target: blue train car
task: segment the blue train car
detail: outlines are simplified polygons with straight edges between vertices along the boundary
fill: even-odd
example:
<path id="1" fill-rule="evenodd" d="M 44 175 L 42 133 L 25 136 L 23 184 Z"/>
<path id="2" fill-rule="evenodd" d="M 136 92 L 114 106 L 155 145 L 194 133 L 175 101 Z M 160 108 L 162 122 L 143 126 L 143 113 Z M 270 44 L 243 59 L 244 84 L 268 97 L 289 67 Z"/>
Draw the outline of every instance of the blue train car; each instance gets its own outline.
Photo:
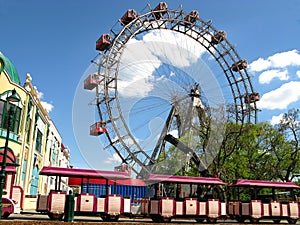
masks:
<path id="1" fill-rule="evenodd" d="M 107 186 L 105 180 L 97 179 L 84 179 L 81 183 L 81 179 L 74 178 L 70 177 L 69 180 L 69 185 L 72 186 L 81 185 L 81 193 L 88 193 L 93 194 L 97 197 L 103 196 L 107 193 L 114 194 L 119 194 L 123 197 L 129 197 L 132 201 L 141 199 L 148 196 L 148 188 L 144 181 L 138 179 L 122 180 L 118 180 L 115 186 L 113 182 L 114 181 L 109 181 Z M 108 187 L 108 190 L 106 190 L 106 187 Z"/>

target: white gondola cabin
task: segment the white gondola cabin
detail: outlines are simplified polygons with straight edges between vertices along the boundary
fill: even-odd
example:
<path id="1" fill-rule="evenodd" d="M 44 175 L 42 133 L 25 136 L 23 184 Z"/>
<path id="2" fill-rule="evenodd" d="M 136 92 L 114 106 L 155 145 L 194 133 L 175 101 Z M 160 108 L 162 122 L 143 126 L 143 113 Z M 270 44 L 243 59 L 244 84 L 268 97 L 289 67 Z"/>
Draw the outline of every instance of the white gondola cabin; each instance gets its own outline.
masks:
<path id="1" fill-rule="evenodd" d="M 227 35 L 225 31 L 219 31 L 215 33 L 211 38 L 211 44 L 217 44 L 221 42 L 226 39 Z"/>
<path id="2" fill-rule="evenodd" d="M 90 126 L 90 135 L 95 136 L 101 135 L 102 134 L 106 132 L 106 123 L 104 122 L 96 122 L 96 123 Z"/>
<path id="3" fill-rule="evenodd" d="M 96 50 L 103 51 L 107 49 L 111 44 L 111 36 L 108 34 L 103 34 L 96 42 Z"/>
<path id="4" fill-rule="evenodd" d="M 196 10 L 194 10 L 188 14 L 184 19 L 184 20 L 186 24 L 191 23 L 195 23 L 197 19 L 198 20 L 200 18 L 199 16 L 199 12 Z"/>
<path id="5" fill-rule="evenodd" d="M 260 96 L 259 93 L 255 92 L 256 93 L 251 93 L 246 96 L 245 97 L 244 99 L 245 103 L 253 103 L 260 100 Z"/>
<path id="6" fill-rule="evenodd" d="M 121 24 L 123 25 L 127 25 L 128 24 L 135 19 L 136 19 L 137 15 L 136 11 L 134 9 L 130 9 L 122 16 L 121 20 Z"/>
<path id="7" fill-rule="evenodd" d="M 233 64 L 232 65 L 231 70 L 232 68 L 232 71 L 236 72 L 243 69 L 247 68 L 248 64 L 246 60 L 243 59 Z"/>
<path id="8" fill-rule="evenodd" d="M 93 89 L 98 85 L 100 84 L 100 76 L 97 74 L 90 74 L 84 81 L 84 89 L 88 90 L 92 90 Z"/>

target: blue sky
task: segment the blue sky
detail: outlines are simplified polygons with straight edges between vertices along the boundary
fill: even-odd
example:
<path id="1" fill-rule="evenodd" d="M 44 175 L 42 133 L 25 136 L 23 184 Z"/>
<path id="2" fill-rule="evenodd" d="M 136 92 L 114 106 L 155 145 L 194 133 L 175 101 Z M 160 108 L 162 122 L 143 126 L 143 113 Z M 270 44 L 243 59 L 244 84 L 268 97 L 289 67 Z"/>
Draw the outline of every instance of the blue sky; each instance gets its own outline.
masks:
<path id="1" fill-rule="evenodd" d="M 112 169 L 115 156 L 104 152 L 100 143 L 95 149 L 83 150 L 74 135 L 72 118 L 74 97 L 78 89 L 82 87 L 82 82 L 90 65 L 90 61 L 96 56 L 95 43 L 102 33 L 108 33 L 109 29 L 114 26 L 127 9 L 133 8 L 138 12 L 142 11 L 149 2 L 154 7 L 159 1 L 112 0 L 110 1 L 84 0 L 46 1 L 28 0 L 24 1 L 8 0 L 0 0 L 0 26 L 2 30 L 0 37 L 0 51 L 10 59 L 16 67 L 23 85 L 27 73 L 31 74 L 33 83 L 43 95 L 42 100 L 49 104 L 50 115 L 61 134 L 64 144 L 71 149 L 71 164 L 77 167 L 88 167 L 89 156 L 98 162 L 100 169 Z M 173 0 L 168 2 L 169 8 L 178 9 L 181 3 L 184 11 L 198 10 L 201 18 L 207 21 L 211 19 L 215 28 L 226 31 L 228 41 L 235 46 L 240 57 L 246 59 L 250 65 L 248 69 L 255 90 L 260 92 L 261 100 L 258 104 L 262 111 L 258 115 L 259 121 L 275 121 L 281 113 L 286 112 L 292 108 L 299 108 L 300 94 L 300 46 L 299 42 L 300 30 L 300 0 L 263 0 L 242 1 L 238 0 L 225 0 L 181 1 Z M 92 121 L 93 115 L 83 114 L 82 120 Z M 81 107 L 87 107 L 84 103 Z M 85 132 L 89 132 L 88 126 Z M 81 152 L 85 152 L 84 157 Z"/>

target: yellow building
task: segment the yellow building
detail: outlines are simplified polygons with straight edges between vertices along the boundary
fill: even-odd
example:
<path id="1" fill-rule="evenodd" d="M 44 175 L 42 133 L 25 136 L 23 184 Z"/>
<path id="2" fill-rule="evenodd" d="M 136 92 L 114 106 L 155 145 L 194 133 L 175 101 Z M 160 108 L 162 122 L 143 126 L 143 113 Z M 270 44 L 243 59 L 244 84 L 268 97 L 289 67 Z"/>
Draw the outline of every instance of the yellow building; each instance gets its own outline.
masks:
<path id="1" fill-rule="evenodd" d="M 3 70 L 0 74 L 0 148 L 4 149 L 7 130 L 8 103 L 6 99 L 14 89 L 21 100 L 15 104 L 12 122 L 10 130 L 8 146 L 13 152 L 19 165 L 16 169 L 13 185 L 21 188 L 24 192 L 24 199 L 20 206 L 24 211 L 29 210 L 35 210 L 37 199 L 38 194 L 47 194 L 53 183 L 50 178 L 39 176 L 39 172 L 43 166 L 54 166 L 69 167 L 70 153 L 67 147 L 63 146 L 62 139 L 59 133 L 49 115 L 41 103 L 37 90 L 32 84 L 32 77 L 27 73 L 25 84 L 21 85 L 20 79 L 16 69 L 9 59 L 0 52 L 0 67 L 4 66 Z M 9 195 L 9 193 L 4 194 Z"/>

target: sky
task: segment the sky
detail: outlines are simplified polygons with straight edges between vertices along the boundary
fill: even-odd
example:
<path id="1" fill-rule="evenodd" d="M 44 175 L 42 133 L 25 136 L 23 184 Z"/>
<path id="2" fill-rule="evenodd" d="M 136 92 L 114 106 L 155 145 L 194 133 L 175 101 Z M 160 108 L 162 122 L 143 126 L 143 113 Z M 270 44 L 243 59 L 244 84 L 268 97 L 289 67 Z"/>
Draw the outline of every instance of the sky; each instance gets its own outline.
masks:
<path id="1" fill-rule="evenodd" d="M 154 8 L 159 1 L 149 1 L 119 0 L 103 1 L 91 0 L 87 1 L 79 0 L 75 1 L 67 0 L 60 1 L 16 0 L 0 0 L 0 26 L 2 30 L 0 37 L 0 51 L 13 62 L 24 85 L 27 72 L 31 75 L 33 84 L 41 94 L 41 98 L 48 110 L 50 115 L 62 137 L 64 145 L 69 147 L 71 151 L 71 165 L 78 167 L 92 167 L 97 164 L 99 168 L 111 170 L 119 160 L 116 154 L 110 154 L 103 150 L 103 146 L 94 137 L 78 135 L 78 129 L 89 132 L 88 124 L 94 120 L 95 112 L 91 111 L 87 101 L 78 100 L 82 95 L 82 82 L 91 69 L 91 61 L 97 56 L 98 52 L 95 48 L 95 41 L 104 33 L 108 33 L 111 28 L 115 26 L 120 18 L 127 9 L 134 9 L 138 12 L 144 11 L 148 3 Z M 181 5 L 184 11 L 198 10 L 201 18 L 206 21 L 211 20 L 214 27 L 226 31 L 228 40 L 235 48 L 239 56 L 247 60 L 249 65 L 248 70 L 254 90 L 260 93 L 261 99 L 257 104 L 260 110 L 258 117 L 258 122 L 269 121 L 273 124 L 278 122 L 282 114 L 293 108 L 300 108 L 300 46 L 299 42 L 300 30 L 300 0 L 254 0 L 248 1 L 232 0 L 220 1 L 222 0 L 183 1 L 173 0 L 166 3 L 170 9 L 178 9 Z M 155 126 L 155 121 L 150 125 Z M 94 145 L 90 146 L 91 141 Z"/>

